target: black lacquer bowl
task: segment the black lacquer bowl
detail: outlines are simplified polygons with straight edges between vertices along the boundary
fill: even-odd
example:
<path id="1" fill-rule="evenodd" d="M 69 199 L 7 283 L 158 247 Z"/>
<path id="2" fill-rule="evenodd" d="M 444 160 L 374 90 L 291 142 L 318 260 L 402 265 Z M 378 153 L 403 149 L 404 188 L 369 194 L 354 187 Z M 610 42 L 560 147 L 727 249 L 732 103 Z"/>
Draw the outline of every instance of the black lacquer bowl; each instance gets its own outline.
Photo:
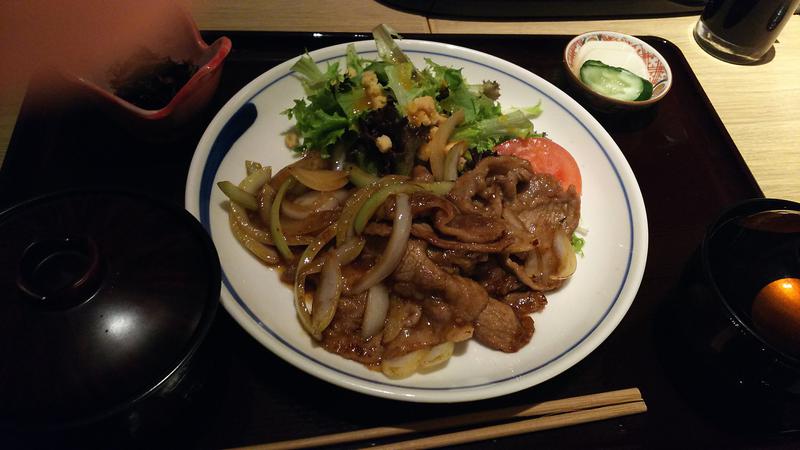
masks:
<path id="1" fill-rule="evenodd" d="M 206 382 L 204 369 L 210 356 L 206 339 L 217 310 L 220 285 L 220 272 L 217 254 L 204 229 L 182 207 L 138 194 L 117 191 L 83 190 L 46 195 L 13 207 L 0 214 L 0 356 L 0 433 L 26 440 L 32 436 L 62 437 L 72 435 L 92 436 L 102 432 L 116 438 L 137 438 L 173 425 Z M 116 445 L 112 440 L 102 445 Z"/>
<path id="2" fill-rule="evenodd" d="M 668 363 L 680 383 L 705 404 L 707 412 L 739 431 L 792 433 L 800 431 L 800 360 L 796 346 L 800 324 L 792 321 L 800 315 L 800 204 L 784 200 L 759 198 L 745 201 L 726 209 L 711 225 L 689 263 L 673 300 L 661 318 L 660 337 L 671 357 Z"/>

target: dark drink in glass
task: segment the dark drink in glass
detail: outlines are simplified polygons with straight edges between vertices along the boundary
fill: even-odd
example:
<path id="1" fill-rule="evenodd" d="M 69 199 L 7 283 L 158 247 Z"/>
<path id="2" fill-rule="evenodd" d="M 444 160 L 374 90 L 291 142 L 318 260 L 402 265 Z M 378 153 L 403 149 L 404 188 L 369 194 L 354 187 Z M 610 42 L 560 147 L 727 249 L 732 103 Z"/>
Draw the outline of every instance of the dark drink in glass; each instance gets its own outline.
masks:
<path id="1" fill-rule="evenodd" d="M 800 0 L 709 0 L 694 30 L 694 36 L 699 45 L 714 56 L 730 62 L 747 63 L 757 62 L 769 51 L 782 29 L 800 4 Z"/>

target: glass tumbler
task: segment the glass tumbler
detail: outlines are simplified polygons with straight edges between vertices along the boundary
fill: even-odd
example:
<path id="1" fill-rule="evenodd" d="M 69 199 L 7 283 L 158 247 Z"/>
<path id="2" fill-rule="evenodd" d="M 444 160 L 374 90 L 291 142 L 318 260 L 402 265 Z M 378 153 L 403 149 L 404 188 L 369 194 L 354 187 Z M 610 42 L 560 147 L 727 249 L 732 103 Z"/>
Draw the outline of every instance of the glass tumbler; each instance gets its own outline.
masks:
<path id="1" fill-rule="evenodd" d="M 709 0 L 694 30 L 694 38 L 702 48 L 715 57 L 730 62 L 742 64 L 750 64 L 758 62 L 768 53 L 779 34 L 800 4 L 800 0 Z"/>

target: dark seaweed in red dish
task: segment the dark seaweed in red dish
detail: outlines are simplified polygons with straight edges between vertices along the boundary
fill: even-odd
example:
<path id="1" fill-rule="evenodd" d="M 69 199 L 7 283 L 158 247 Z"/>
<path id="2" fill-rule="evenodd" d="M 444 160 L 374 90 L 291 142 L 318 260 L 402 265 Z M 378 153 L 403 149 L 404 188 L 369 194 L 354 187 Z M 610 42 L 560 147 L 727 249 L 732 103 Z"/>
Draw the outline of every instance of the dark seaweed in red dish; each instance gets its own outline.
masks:
<path id="1" fill-rule="evenodd" d="M 129 59 L 112 69 L 110 84 L 116 95 L 129 102 L 141 108 L 149 110 L 156 110 L 165 107 L 194 74 L 199 67 L 187 61 L 176 61 L 167 57 L 158 57 L 149 50 L 143 49 Z"/>

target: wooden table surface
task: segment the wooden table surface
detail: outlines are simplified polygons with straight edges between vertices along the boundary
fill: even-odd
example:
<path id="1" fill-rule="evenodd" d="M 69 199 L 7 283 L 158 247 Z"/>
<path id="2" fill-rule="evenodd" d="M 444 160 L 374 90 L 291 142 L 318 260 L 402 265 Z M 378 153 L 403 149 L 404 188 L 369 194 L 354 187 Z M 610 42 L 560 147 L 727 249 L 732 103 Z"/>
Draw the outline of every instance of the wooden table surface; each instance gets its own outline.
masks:
<path id="1" fill-rule="evenodd" d="M 800 84 L 795 80 L 800 66 L 800 18 L 794 15 L 775 45 L 774 59 L 759 66 L 740 66 L 722 62 L 703 52 L 693 40 L 692 32 L 697 16 L 656 19 L 538 22 L 485 22 L 446 20 L 405 13 L 369 0 L 324 0 L 314 1 L 292 0 L 243 0 L 232 2 L 217 0 L 195 0 L 192 4 L 192 12 L 201 29 L 212 30 L 327 31 L 368 32 L 378 23 L 389 23 L 401 33 L 461 33 L 578 34 L 585 31 L 603 29 L 638 35 L 653 35 L 669 40 L 681 49 L 766 196 L 800 201 L 800 151 L 795 147 L 798 141 L 795 121 L 800 115 Z M 6 94 L 0 97 L 0 162 L 4 157 L 15 122 L 21 95 Z"/>

